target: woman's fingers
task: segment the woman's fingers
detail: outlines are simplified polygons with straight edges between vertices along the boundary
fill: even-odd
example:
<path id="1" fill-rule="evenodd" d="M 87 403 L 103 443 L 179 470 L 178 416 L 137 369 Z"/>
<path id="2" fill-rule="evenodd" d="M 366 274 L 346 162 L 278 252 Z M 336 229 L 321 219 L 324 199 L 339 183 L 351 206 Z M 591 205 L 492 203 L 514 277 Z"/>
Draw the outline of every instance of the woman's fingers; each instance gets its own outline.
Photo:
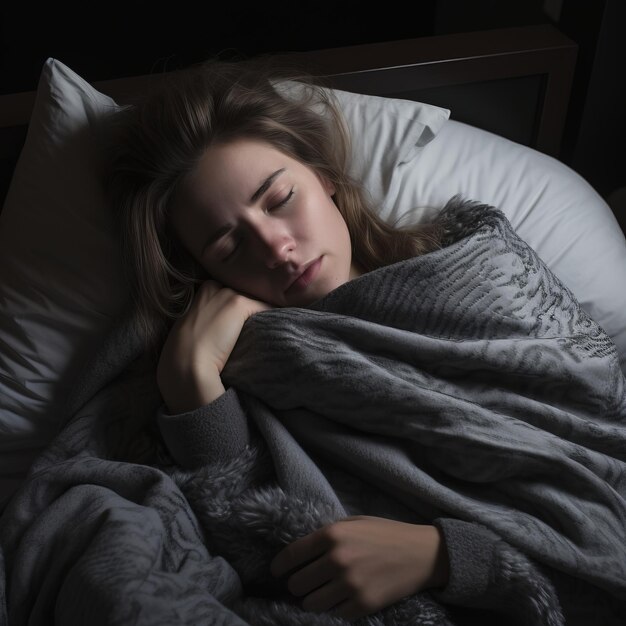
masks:
<path id="1" fill-rule="evenodd" d="M 304 566 L 289 577 L 287 585 L 287 589 L 293 594 L 297 596 L 303 596 L 308 594 L 314 595 L 314 598 L 319 598 L 320 594 L 312 594 L 314 592 L 322 586 L 334 579 L 337 575 L 337 569 L 328 557 L 328 552 Z M 341 598 L 337 598 L 330 606 L 334 606 Z M 306 599 L 306 604 L 311 603 L 310 595 Z M 323 598 L 328 594 L 321 594 Z"/>
<path id="2" fill-rule="evenodd" d="M 252 299 L 213 280 L 207 280 L 198 288 L 191 306 L 185 315 L 178 320 L 178 332 L 182 335 L 181 340 L 185 337 L 191 340 L 189 345 L 200 346 L 204 340 L 214 339 L 220 335 L 226 335 L 221 339 L 228 338 L 227 343 L 234 343 L 245 321 L 254 313 L 271 308 L 267 303 Z"/>
<path id="3" fill-rule="evenodd" d="M 307 595 L 302 602 L 302 610 L 321 613 L 345 605 L 349 594 L 348 590 L 344 582 L 337 579 L 329 581 L 325 584 Z"/>
<path id="4" fill-rule="evenodd" d="M 328 551 L 331 546 L 331 542 L 328 534 L 327 525 L 311 533 L 292 542 L 283 548 L 274 558 L 270 564 L 270 570 L 273 576 L 280 577 L 286 574 L 295 568 L 299 568 Z"/>
<path id="5" fill-rule="evenodd" d="M 185 396 L 193 396 L 192 404 L 223 393 L 220 375 L 236 343 L 246 320 L 254 313 L 271 308 L 268 304 L 245 296 L 212 280 L 206 280 L 198 287 L 188 311 L 173 325 L 162 349 L 157 370 L 157 382 L 169 408 L 187 406 L 190 402 L 183 402 Z"/>
<path id="6" fill-rule="evenodd" d="M 311 606 L 313 611 L 332 602 L 339 603 L 333 610 L 338 615 L 347 619 L 368 615 L 424 588 L 445 587 L 449 577 L 449 563 L 441 533 L 435 526 L 412 524 L 391 519 L 368 516 L 352 516 L 328 525 L 288 545 L 279 552 L 270 565 L 271 574 L 278 576 L 285 574 L 289 576 L 287 587 L 292 594 L 301 596 L 307 594 L 302 607 Z M 339 590 L 346 594 L 341 599 Z M 326 593 L 323 589 L 331 584 Z"/>
<path id="7" fill-rule="evenodd" d="M 193 306 L 201 310 L 206 308 L 207 304 L 211 303 L 211 309 L 206 313 L 210 315 L 212 311 L 218 311 L 225 307 L 237 311 L 240 317 L 244 316 L 244 321 L 253 313 L 272 308 L 268 303 L 248 297 L 243 294 L 222 285 L 216 281 L 208 280 L 201 285 L 196 294 Z"/>
<path id="8" fill-rule="evenodd" d="M 331 615 L 338 617 L 350 622 L 372 614 L 372 611 L 362 608 L 358 603 L 351 599 L 346 599 L 330 609 L 329 611 Z"/>
<path id="9" fill-rule="evenodd" d="M 211 363 L 215 365 L 221 373 L 238 339 L 245 321 L 254 313 L 270 308 L 266 303 L 250 299 L 228 288 L 222 288 L 206 302 L 200 302 L 201 307 L 195 329 L 197 357 L 199 364 L 209 359 Z"/>

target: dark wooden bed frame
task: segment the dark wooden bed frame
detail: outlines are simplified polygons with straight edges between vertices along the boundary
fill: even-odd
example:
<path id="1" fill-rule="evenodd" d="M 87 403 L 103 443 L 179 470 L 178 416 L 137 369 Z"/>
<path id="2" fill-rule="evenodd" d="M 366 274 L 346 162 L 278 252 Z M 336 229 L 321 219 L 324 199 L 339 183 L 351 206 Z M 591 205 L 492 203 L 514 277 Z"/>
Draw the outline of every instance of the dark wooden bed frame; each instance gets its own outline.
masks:
<path id="1" fill-rule="evenodd" d="M 307 52 L 291 52 L 287 57 L 314 74 L 322 76 L 331 87 L 360 93 L 421 101 L 450 109 L 452 118 L 500 135 L 558 158 L 568 107 L 577 54 L 577 45 L 554 27 L 543 24 L 535 26 L 500 29 L 367 44 Z M 0 96 L 0 192 L 4 198 L 25 137 L 35 98 L 35 91 Z M 95 82 L 92 86 L 123 104 L 156 76 L 145 75 Z"/>

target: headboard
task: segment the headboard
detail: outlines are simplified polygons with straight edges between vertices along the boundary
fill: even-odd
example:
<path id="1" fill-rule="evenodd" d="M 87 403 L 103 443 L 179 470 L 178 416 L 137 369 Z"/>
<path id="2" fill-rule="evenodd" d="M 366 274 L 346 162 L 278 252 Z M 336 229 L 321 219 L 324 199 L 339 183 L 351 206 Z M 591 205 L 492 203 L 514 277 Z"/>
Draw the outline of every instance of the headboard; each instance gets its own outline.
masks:
<path id="1" fill-rule="evenodd" d="M 577 45 L 554 27 L 543 25 L 489 30 L 358 45 L 307 52 L 292 52 L 286 56 L 312 73 L 323 76 L 330 86 L 354 92 L 422 101 L 450 109 L 452 118 L 492 132 L 555 157 L 559 155 L 577 54 Z M 32 91 L 0 96 L 0 192 L 3 201 L 24 140 L 36 94 Z M 92 82 L 95 88 L 122 103 L 156 77 L 152 74 Z"/>

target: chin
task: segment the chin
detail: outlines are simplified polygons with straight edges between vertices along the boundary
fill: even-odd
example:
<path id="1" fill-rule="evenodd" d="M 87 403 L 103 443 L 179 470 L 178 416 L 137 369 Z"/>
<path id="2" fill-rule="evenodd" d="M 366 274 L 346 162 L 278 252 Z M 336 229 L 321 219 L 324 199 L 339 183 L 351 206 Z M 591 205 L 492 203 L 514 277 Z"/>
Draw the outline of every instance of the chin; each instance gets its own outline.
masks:
<path id="1" fill-rule="evenodd" d="M 311 297 L 307 297 L 303 295 L 292 299 L 293 300 L 281 306 L 303 307 L 309 305 L 319 298 Z"/>

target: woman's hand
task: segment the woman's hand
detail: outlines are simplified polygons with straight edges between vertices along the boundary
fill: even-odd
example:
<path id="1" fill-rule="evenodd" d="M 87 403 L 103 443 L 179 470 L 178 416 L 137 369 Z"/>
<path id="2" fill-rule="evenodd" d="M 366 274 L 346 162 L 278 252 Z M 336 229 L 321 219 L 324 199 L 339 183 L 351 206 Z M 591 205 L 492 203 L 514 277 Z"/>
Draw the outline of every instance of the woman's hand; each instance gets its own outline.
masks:
<path id="1" fill-rule="evenodd" d="M 273 560 L 270 567 L 272 574 L 277 577 L 296 569 L 288 578 L 287 589 L 296 596 L 305 596 L 301 606 L 306 611 L 321 612 L 328 611 L 333 615 L 349 620 L 365 616 L 387 607 L 396 601 L 425 588 L 446 586 L 449 575 L 449 561 L 441 533 L 435 526 L 410 524 L 389 519 L 370 516 L 351 516 L 322 528 L 293 542 L 279 552 Z"/>
<path id="2" fill-rule="evenodd" d="M 235 345 L 245 321 L 254 313 L 271 308 L 267 303 L 251 299 L 229 288 L 225 288 L 215 281 L 204 281 L 197 291 L 188 312 L 176 321 L 170 331 L 162 349 L 157 368 L 157 383 L 170 413 L 181 413 L 209 403 L 225 392 L 220 375 Z"/>

